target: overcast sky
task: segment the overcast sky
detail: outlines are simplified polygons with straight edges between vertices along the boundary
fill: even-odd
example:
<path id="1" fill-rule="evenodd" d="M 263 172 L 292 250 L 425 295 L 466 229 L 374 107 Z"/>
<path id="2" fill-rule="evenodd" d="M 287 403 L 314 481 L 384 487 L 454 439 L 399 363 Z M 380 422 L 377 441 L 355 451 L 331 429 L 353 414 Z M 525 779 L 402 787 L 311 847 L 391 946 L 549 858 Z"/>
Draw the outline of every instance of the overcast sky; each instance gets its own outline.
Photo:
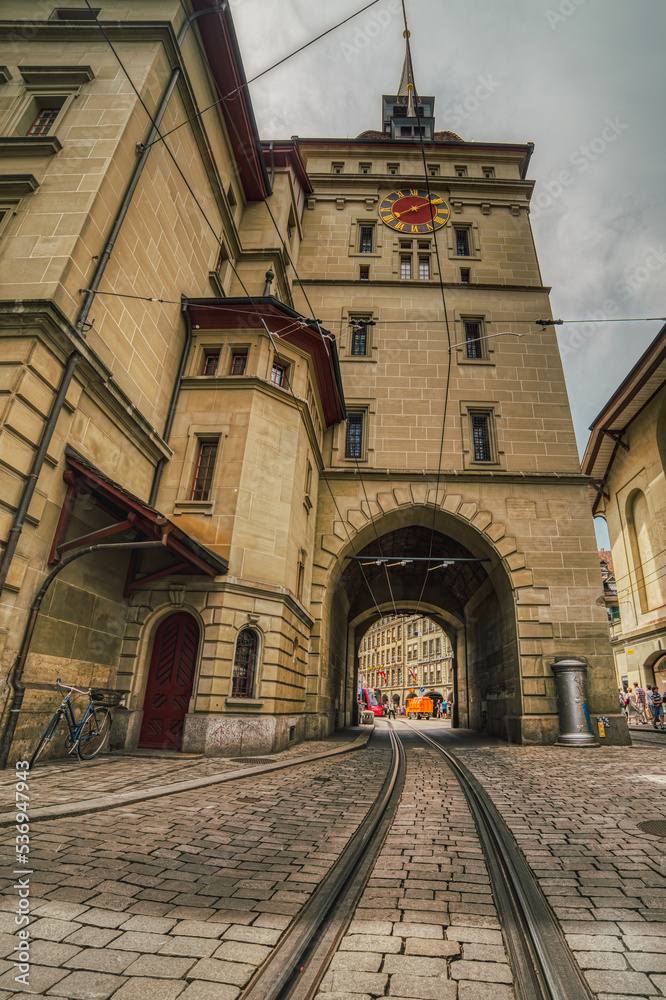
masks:
<path id="1" fill-rule="evenodd" d="M 417 91 L 435 96 L 436 128 L 450 128 L 466 140 L 536 143 L 528 175 L 535 180 L 532 220 L 544 283 L 551 285 L 553 316 L 569 320 L 666 316 L 666 212 L 664 194 L 666 67 L 666 2 L 662 0 L 406 0 Z M 261 137 L 354 136 L 367 128 L 381 128 L 381 94 L 396 92 L 404 55 L 402 12 L 398 0 L 382 0 L 250 87 Z M 661 322 L 605 323 L 560 326 L 558 332 L 580 451 L 585 447 L 590 423 L 662 326 Z M 362 0 L 230 0 L 248 78 L 363 6 Z"/>

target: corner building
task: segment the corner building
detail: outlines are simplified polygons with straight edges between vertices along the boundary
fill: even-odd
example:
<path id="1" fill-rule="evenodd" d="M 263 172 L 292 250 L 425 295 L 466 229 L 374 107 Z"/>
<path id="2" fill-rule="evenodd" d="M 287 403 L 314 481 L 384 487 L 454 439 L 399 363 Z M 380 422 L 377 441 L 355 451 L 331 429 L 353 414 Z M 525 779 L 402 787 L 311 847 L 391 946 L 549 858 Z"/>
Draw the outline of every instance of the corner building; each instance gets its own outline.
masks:
<path id="1" fill-rule="evenodd" d="M 590 714 L 613 715 L 613 679 L 595 540 L 554 333 L 534 320 L 550 317 L 528 223 L 530 146 L 471 143 L 435 130 L 434 99 L 414 107 L 407 72 L 396 95 L 383 98 L 382 128 L 353 140 L 321 139 L 260 143 L 230 14 L 170 0 L 111 0 L 98 13 L 48 2 L 5 4 L 0 65 L 0 335 L 2 339 L 0 453 L 0 647 L 2 651 L 2 753 L 11 759 L 30 751 L 57 701 L 53 683 L 112 688 L 125 696 L 115 716 L 111 743 L 228 755 L 266 753 L 354 721 L 359 640 L 374 621 L 398 612 L 428 616 L 444 629 L 454 649 L 454 696 L 461 726 L 480 727 L 514 742 L 553 742 L 558 728 L 551 661 L 572 654 L 587 661 Z M 611 738 L 624 739 L 619 721 Z"/>

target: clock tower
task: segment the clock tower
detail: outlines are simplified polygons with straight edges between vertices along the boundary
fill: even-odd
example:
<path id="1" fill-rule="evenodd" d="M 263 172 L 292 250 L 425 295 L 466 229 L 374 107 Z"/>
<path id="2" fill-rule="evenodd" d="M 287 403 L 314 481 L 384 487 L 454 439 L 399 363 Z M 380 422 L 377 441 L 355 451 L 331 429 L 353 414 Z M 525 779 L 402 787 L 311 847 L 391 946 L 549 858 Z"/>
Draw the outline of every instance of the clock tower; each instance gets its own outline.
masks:
<path id="1" fill-rule="evenodd" d="M 593 524 L 578 455 L 548 295 L 542 280 L 528 215 L 534 183 L 527 178 L 533 144 L 467 141 L 452 132 L 435 130 L 434 98 L 418 95 L 407 55 L 397 94 L 383 96 L 381 129 L 362 132 L 356 139 L 294 139 L 314 190 L 306 197 L 293 291 L 295 307 L 337 336 L 347 420 L 327 431 L 321 458 L 310 604 L 313 624 L 306 708 L 313 720 L 333 711 L 338 724 L 353 720 L 358 664 L 372 687 L 372 664 L 362 661 L 365 632 L 382 617 L 417 614 L 428 616 L 444 629 L 453 647 L 457 723 L 523 744 L 555 742 L 559 727 L 553 664 L 564 658 L 578 659 L 586 671 L 591 726 L 597 714 L 611 720 L 607 741 L 626 742 L 626 727 L 616 711 L 612 662 Z"/>

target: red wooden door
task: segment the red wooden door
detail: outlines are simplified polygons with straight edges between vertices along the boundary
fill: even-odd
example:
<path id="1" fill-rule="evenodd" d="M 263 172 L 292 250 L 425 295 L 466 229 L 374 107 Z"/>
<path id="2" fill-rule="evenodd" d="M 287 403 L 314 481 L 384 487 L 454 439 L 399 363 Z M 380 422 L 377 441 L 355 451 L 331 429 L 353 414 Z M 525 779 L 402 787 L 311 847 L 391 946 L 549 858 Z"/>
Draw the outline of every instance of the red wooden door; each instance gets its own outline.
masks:
<path id="1" fill-rule="evenodd" d="M 193 684 L 199 638 L 199 630 L 195 621 L 189 614 L 181 612 L 171 615 L 161 623 L 155 635 L 149 675 L 144 704 L 144 713 L 139 743 L 139 747 L 179 750 L 182 745 L 183 728 Z"/>

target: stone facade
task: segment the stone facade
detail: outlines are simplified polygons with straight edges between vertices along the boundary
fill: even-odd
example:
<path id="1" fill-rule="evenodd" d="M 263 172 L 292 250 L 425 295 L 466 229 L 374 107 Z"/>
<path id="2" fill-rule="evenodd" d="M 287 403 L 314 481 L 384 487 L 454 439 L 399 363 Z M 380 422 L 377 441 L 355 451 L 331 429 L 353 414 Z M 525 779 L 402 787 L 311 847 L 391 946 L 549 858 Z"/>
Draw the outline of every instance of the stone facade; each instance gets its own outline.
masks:
<path id="1" fill-rule="evenodd" d="M 426 183 L 417 144 L 370 133 L 359 139 L 259 143 L 229 11 L 188 21 L 178 0 L 115 0 L 98 25 L 47 3 L 22 4 L 6 3 L 0 81 L 0 252 L 2 364 L 0 445 L 1 617 L 4 746 L 14 757 L 29 748 L 55 703 L 54 682 L 112 687 L 125 693 L 112 738 L 118 745 L 172 746 L 212 754 L 265 753 L 354 721 L 358 641 L 373 621 L 395 611 L 428 614 L 448 636 L 455 652 L 460 724 L 478 728 L 485 710 L 490 731 L 517 742 L 552 742 L 558 729 L 551 659 L 574 654 L 587 660 L 590 711 L 612 712 L 612 671 L 586 481 L 580 474 L 558 350 L 542 283 L 529 225 L 529 146 L 467 143 L 447 132 L 428 142 Z M 450 221 L 436 232 L 410 236 L 383 225 L 377 207 L 391 191 L 427 185 L 451 208 Z M 91 552 L 64 569 L 47 591 L 29 647 L 24 644 L 29 610 L 40 585 L 68 557 L 97 542 L 125 544 L 118 552 Z M 382 554 L 442 557 L 443 567 L 364 567 L 365 556 Z M 169 718 L 156 708 L 165 663 L 172 669 Z"/>
<path id="2" fill-rule="evenodd" d="M 666 328 L 663 328 L 593 423 L 583 463 L 584 470 L 594 479 L 593 513 L 606 519 L 610 538 L 619 617 L 612 625 L 612 641 L 618 684 L 638 682 L 643 686 L 658 684 L 661 692 L 666 684 L 666 429 Z"/>

